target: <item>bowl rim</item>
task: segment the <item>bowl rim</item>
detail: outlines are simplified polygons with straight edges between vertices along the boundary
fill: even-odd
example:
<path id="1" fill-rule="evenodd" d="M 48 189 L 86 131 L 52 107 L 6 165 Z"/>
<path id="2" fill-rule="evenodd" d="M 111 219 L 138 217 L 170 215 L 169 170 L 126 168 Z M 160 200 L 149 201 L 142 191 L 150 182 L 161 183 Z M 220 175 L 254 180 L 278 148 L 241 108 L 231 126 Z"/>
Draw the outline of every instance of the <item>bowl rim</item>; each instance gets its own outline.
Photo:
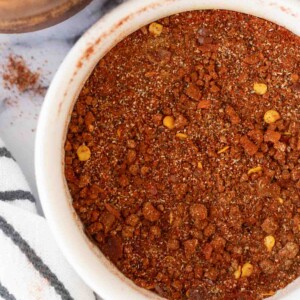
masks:
<path id="1" fill-rule="evenodd" d="M 43 209 L 52 233 L 65 257 L 80 276 L 96 293 L 107 299 L 123 300 L 130 299 L 141 300 L 162 298 L 136 286 L 115 268 L 87 238 L 83 232 L 81 224 L 71 204 L 71 198 L 64 177 L 63 165 L 64 151 L 63 146 L 68 123 L 73 106 L 82 87 L 97 63 L 110 49 L 130 33 L 149 23 L 166 16 L 185 11 L 202 9 L 224 9 L 247 13 L 266 19 L 285 27 L 299 36 L 300 34 L 300 7 L 296 0 L 250 0 L 237 2 L 236 0 L 147 0 L 132 0 L 121 5 L 102 18 L 82 36 L 68 54 L 59 68 L 49 88 L 40 114 L 36 136 L 35 151 L 35 169 L 39 194 Z M 300 291 L 288 292 L 288 300 L 299 299 Z"/>

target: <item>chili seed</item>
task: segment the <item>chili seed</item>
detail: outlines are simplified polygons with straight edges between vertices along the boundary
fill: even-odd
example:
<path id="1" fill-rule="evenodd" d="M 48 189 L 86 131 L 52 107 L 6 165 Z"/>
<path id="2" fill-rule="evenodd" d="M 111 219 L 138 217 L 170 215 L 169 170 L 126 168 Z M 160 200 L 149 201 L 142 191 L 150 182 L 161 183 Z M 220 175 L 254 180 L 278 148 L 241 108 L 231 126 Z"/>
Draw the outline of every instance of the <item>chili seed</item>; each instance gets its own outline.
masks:
<path id="1" fill-rule="evenodd" d="M 253 88 L 256 94 L 261 95 L 267 94 L 266 93 L 268 89 L 267 85 L 263 83 L 254 83 Z"/>
<path id="2" fill-rule="evenodd" d="M 254 267 L 253 266 L 251 263 L 245 263 L 242 268 L 242 272 L 241 277 L 248 277 L 252 275 Z"/>
<path id="3" fill-rule="evenodd" d="M 174 129 L 175 125 L 175 121 L 173 117 L 171 116 L 168 116 L 164 117 L 163 121 L 163 125 L 169 129 Z"/>
<path id="4" fill-rule="evenodd" d="M 77 155 L 79 160 L 81 161 L 85 161 L 89 160 L 91 156 L 91 152 L 89 148 L 89 147 L 85 146 L 87 145 L 84 145 L 84 144 L 80 146 L 77 150 Z"/>
<path id="5" fill-rule="evenodd" d="M 264 121 L 268 124 L 274 123 L 275 122 L 281 118 L 279 113 L 277 111 L 273 110 L 270 110 L 266 112 L 264 116 Z"/>
<path id="6" fill-rule="evenodd" d="M 154 22 L 150 24 L 149 28 L 149 32 L 155 36 L 157 36 L 161 35 L 161 34 L 163 30 L 163 25 L 160 24 L 156 22 Z"/>
<path id="7" fill-rule="evenodd" d="M 255 173 L 257 173 L 261 171 L 262 171 L 262 167 L 261 166 L 257 166 L 257 167 L 252 168 L 248 170 L 248 175 Z"/>
<path id="8" fill-rule="evenodd" d="M 268 237 L 267 235 L 264 239 L 264 244 L 269 252 L 271 252 L 275 244 L 275 240 L 274 236 L 270 235 Z"/>
<path id="9" fill-rule="evenodd" d="M 176 137 L 182 140 L 186 139 L 188 136 L 186 134 L 182 133 L 178 133 L 177 132 Z"/>

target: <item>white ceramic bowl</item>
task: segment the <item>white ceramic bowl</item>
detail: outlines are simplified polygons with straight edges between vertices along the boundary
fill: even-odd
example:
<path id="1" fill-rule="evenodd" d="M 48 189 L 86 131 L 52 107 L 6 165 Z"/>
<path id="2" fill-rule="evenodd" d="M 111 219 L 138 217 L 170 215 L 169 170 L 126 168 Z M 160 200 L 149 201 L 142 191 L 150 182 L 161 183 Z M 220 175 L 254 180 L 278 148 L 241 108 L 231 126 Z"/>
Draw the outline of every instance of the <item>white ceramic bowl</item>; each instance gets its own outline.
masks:
<path id="1" fill-rule="evenodd" d="M 36 142 L 36 172 L 39 194 L 46 217 L 53 233 L 63 253 L 70 263 L 87 284 L 97 293 L 107 300 L 130 300 L 159 299 L 159 297 L 137 287 L 120 273 L 85 236 L 81 225 L 71 204 L 72 201 L 67 187 L 63 169 L 64 153 L 63 147 L 71 111 L 78 95 L 84 83 L 97 63 L 111 48 L 128 35 L 146 24 L 163 17 L 184 11 L 202 9 L 226 9 L 251 14 L 274 22 L 287 28 L 296 34 L 300 35 L 300 1 L 296 0 L 155 0 L 132 0 L 120 6 L 97 22 L 77 43 L 70 52 L 60 67 L 48 91 L 40 116 Z M 273 298 L 295 300 L 300 299 L 300 289 L 298 280 Z"/>

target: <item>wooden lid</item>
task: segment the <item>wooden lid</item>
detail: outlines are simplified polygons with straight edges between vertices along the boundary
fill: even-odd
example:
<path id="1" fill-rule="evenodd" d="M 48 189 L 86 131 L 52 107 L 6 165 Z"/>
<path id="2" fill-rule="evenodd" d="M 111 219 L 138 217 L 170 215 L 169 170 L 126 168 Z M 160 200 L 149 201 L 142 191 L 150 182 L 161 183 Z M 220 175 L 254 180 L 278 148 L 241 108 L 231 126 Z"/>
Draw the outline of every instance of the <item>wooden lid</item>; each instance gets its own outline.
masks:
<path id="1" fill-rule="evenodd" d="M 16 0 L 0 0 L 0 32 L 5 33 L 12 33 L 33 31 L 51 26 L 64 20 L 76 13 L 87 5 L 92 0 Z"/>

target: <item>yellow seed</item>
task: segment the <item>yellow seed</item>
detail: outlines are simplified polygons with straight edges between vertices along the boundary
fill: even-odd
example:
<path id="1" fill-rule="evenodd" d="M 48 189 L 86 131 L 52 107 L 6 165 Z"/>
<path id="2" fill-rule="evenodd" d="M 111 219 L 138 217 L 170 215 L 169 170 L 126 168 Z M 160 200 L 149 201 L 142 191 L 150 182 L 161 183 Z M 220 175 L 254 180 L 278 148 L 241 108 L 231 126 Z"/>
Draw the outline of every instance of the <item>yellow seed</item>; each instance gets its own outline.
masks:
<path id="1" fill-rule="evenodd" d="M 264 95 L 267 92 L 268 88 L 266 84 L 262 83 L 254 83 L 253 88 L 256 94 L 260 95 Z"/>
<path id="2" fill-rule="evenodd" d="M 203 166 L 201 162 L 198 162 L 197 167 L 198 165 L 198 169 L 203 169 Z"/>
<path id="3" fill-rule="evenodd" d="M 149 71 L 151 72 L 147 72 L 143 75 L 147 78 L 150 78 L 156 76 L 158 73 L 154 71 Z"/>
<path id="4" fill-rule="evenodd" d="M 284 202 L 284 200 L 283 199 L 279 197 L 278 199 L 277 197 L 278 202 L 281 204 L 285 203 Z"/>
<path id="5" fill-rule="evenodd" d="M 275 244 L 275 238 L 271 235 L 267 236 L 264 239 L 264 244 L 269 252 L 271 252 Z"/>
<path id="6" fill-rule="evenodd" d="M 234 273 L 234 275 L 235 279 L 239 279 L 241 276 L 241 274 L 242 270 L 240 265 L 238 268 Z"/>
<path id="7" fill-rule="evenodd" d="M 242 268 L 242 272 L 241 277 L 248 277 L 252 275 L 253 271 L 253 265 L 249 263 L 245 263 Z"/>
<path id="8" fill-rule="evenodd" d="M 149 32 L 155 36 L 159 36 L 162 33 L 163 29 L 163 25 L 160 24 L 156 22 L 154 22 L 150 24 L 149 28 Z"/>
<path id="9" fill-rule="evenodd" d="M 257 166 L 257 167 L 252 168 L 248 170 L 248 175 L 255 173 L 257 173 L 261 171 L 262 171 L 262 167 L 261 166 Z"/>
<path id="10" fill-rule="evenodd" d="M 77 155 L 80 161 L 85 161 L 89 160 L 89 159 L 91 156 L 91 152 L 89 148 L 88 146 L 87 148 L 87 146 L 83 144 L 84 145 L 79 146 L 79 148 L 77 150 Z"/>
<path id="11" fill-rule="evenodd" d="M 265 297 L 269 297 L 275 295 L 275 292 L 273 291 L 268 292 L 262 293 L 262 296 Z"/>
<path id="12" fill-rule="evenodd" d="M 277 111 L 273 110 L 270 110 L 266 112 L 264 116 L 264 121 L 268 124 L 274 123 L 275 122 L 281 118 L 279 113 Z"/>
<path id="13" fill-rule="evenodd" d="M 169 129 L 173 129 L 174 127 L 175 120 L 174 119 L 172 116 L 168 116 L 164 117 L 163 121 L 163 125 Z"/>
<path id="14" fill-rule="evenodd" d="M 170 212 L 169 219 L 169 223 L 172 224 L 174 219 L 174 216 L 172 212 Z"/>
<path id="15" fill-rule="evenodd" d="M 187 138 L 188 136 L 186 134 L 182 133 L 178 133 L 177 132 L 176 137 L 183 140 Z"/>
<path id="16" fill-rule="evenodd" d="M 231 147 L 227 146 L 218 151 L 218 154 L 224 153 L 225 152 Z"/>
<path id="17" fill-rule="evenodd" d="M 284 136 L 288 136 L 293 135 L 289 132 L 284 132 L 283 134 Z"/>
<path id="18" fill-rule="evenodd" d="M 119 128 L 117 130 L 117 136 L 120 137 L 121 137 L 122 130 Z"/>

